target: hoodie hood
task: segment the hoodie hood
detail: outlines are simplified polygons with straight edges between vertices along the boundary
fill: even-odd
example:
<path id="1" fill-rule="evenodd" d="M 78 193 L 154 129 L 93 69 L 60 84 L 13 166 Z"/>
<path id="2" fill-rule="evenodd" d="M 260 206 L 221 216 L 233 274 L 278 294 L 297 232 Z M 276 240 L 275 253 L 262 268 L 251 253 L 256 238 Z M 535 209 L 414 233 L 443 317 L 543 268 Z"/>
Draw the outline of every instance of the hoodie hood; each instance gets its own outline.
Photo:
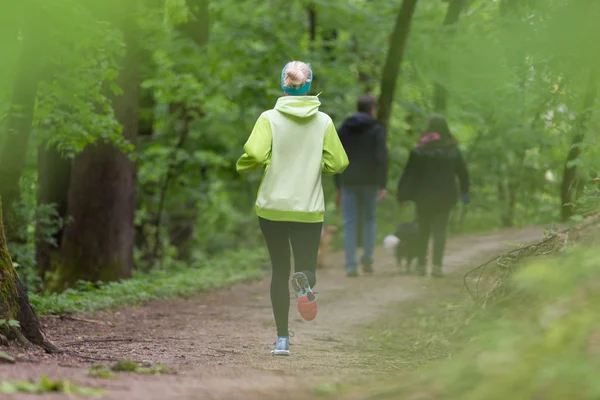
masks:
<path id="1" fill-rule="evenodd" d="M 274 109 L 282 113 L 300 118 L 304 118 L 312 116 L 318 112 L 321 104 L 317 96 L 283 96 L 278 99 Z"/>
<path id="2" fill-rule="evenodd" d="M 377 120 L 367 113 L 361 112 L 357 112 L 346 120 L 344 123 L 344 128 L 351 132 L 362 133 L 370 130 L 370 128 L 376 124 Z"/>

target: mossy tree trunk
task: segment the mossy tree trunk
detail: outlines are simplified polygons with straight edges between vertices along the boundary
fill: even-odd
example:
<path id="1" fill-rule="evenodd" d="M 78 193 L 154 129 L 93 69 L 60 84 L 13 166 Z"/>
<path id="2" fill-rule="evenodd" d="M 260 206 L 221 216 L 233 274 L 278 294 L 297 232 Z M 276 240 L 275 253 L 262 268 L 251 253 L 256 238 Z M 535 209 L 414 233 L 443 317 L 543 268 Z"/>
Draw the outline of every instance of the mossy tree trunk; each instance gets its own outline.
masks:
<path id="1" fill-rule="evenodd" d="M 392 110 L 397 81 L 405 51 L 407 41 L 409 36 L 411 24 L 418 0 L 404 0 L 398 14 L 390 41 L 388 52 L 382 74 L 381 82 L 380 86 L 381 90 L 378 109 L 378 119 L 387 134 Z"/>
<path id="2" fill-rule="evenodd" d="M 20 328 L 14 327 L 9 327 L 7 323 L 0 325 L 0 336 L 4 339 L 15 339 L 21 344 L 27 346 L 37 345 L 49 352 L 54 352 L 59 351 L 57 347 L 47 339 L 33 307 L 30 303 L 26 290 L 20 281 L 16 273 L 10 256 L 7 249 L 2 220 L 2 205 L 0 200 L 0 318 L 6 321 L 15 320 L 20 322 Z"/>
<path id="3" fill-rule="evenodd" d="M 57 269 L 56 279 L 50 286 L 55 290 L 64 289 L 78 280 L 101 281 L 112 281 L 130 277 L 133 266 L 135 195 L 137 173 L 135 164 L 121 150 L 109 143 L 99 142 L 88 146 L 73 161 L 68 199 L 68 216 L 71 220 L 64 230 L 60 253 L 60 263 Z M 140 57 L 138 43 L 137 0 L 114 0 L 101 3 L 90 3 L 99 17 L 112 23 L 122 31 L 126 49 L 125 55 L 120 61 L 120 73 L 116 82 L 122 90 L 121 96 L 112 96 L 112 102 L 116 117 L 123 128 L 123 135 L 131 143 L 135 144 L 138 130 L 138 108 L 140 77 Z"/>

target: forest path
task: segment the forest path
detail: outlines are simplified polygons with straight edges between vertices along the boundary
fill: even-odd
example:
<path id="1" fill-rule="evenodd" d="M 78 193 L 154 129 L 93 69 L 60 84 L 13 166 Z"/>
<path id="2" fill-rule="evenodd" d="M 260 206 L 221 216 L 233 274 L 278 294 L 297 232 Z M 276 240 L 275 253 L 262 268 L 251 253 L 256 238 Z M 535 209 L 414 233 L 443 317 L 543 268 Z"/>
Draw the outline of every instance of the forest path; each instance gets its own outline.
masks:
<path id="1" fill-rule="evenodd" d="M 510 243 L 536 241 L 544 236 L 542 226 L 455 237 L 449 240 L 445 259 L 447 278 L 437 279 L 399 275 L 392 253 L 383 249 L 377 249 L 374 275 L 349 279 L 344 276 L 342 253 L 331 254 L 329 268 L 318 271 L 319 312 L 316 321 L 304 322 L 299 316 L 292 300 L 289 327 L 296 335 L 292 340 L 292 357 L 273 357 L 268 354 L 276 335 L 269 297 L 269 275 L 259 282 L 238 285 L 226 290 L 203 293 L 191 298 L 152 302 L 142 306 L 75 316 L 76 319 L 44 318 L 47 333 L 55 343 L 90 359 L 65 354 L 59 355 L 28 354 L 15 365 L 0 365 L 0 378 L 17 379 L 36 379 L 44 373 L 55 379 L 68 378 L 86 386 L 103 387 L 106 391 L 106 399 L 122 400 L 213 399 L 301 399 L 313 397 L 312 391 L 317 385 L 351 381 L 355 384 L 371 378 L 384 370 L 372 367 L 380 362 L 377 352 L 362 350 L 360 344 L 365 341 L 364 327 L 388 315 L 393 318 L 405 302 L 408 308 L 418 299 L 455 301 L 465 270 L 510 247 Z M 109 363 L 117 358 L 162 363 L 178 369 L 177 375 L 155 375 L 123 374 L 115 381 L 86 376 L 86 368 L 92 364 Z M 3 398 L 48 400 L 65 398 L 58 395 L 31 395 L 19 394 Z M 457 290 L 439 290 L 452 284 Z M 454 296 L 443 300 L 440 296 Z"/>

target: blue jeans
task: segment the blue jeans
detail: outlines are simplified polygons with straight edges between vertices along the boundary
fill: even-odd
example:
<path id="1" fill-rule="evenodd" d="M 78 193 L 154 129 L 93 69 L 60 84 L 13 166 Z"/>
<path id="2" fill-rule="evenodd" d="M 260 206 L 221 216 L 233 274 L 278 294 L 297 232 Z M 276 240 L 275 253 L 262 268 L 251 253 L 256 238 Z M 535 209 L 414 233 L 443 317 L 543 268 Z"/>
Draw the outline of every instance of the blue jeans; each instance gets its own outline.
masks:
<path id="1" fill-rule="evenodd" d="M 373 263 L 373 250 L 375 245 L 376 223 L 376 209 L 377 195 L 378 191 L 376 186 L 346 186 L 341 188 L 342 198 L 343 224 L 343 232 L 346 262 L 345 268 L 348 273 L 357 270 L 358 263 L 356 254 L 357 250 L 358 223 L 360 217 L 362 220 L 362 242 L 364 251 L 361 260 L 362 263 Z"/>

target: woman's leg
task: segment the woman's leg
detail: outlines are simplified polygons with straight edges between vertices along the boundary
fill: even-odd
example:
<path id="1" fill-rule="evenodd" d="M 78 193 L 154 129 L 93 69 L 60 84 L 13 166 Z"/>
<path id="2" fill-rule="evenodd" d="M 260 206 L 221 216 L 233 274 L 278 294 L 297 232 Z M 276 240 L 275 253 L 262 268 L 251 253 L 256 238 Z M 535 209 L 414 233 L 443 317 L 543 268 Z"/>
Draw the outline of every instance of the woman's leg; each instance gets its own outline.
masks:
<path id="1" fill-rule="evenodd" d="M 273 311 L 277 329 L 277 336 L 289 336 L 288 327 L 288 320 L 290 301 L 289 293 L 290 263 L 290 255 L 289 222 L 270 221 L 259 217 L 259 225 L 264 236 L 271 259 L 272 269 L 272 276 L 271 280 L 270 293 Z"/>
<path id="2" fill-rule="evenodd" d="M 316 282 L 316 272 L 317 258 L 320 241 L 320 237 L 323 223 L 308 223 L 290 222 L 290 228 L 289 235 L 294 257 L 294 266 L 296 272 L 303 272 L 307 277 L 311 288 L 315 286 Z"/>
<path id="3" fill-rule="evenodd" d="M 439 276 L 442 274 L 443 256 L 445 248 L 448 219 L 449 219 L 450 210 L 440 210 L 433 215 L 432 222 L 433 244 L 433 276 Z"/>
<path id="4" fill-rule="evenodd" d="M 430 211 L 417 207 L 416 207 L 419 229 L 418 238 L 416 246 L 416 251 L 418 260 L 417 273 L 421 275 L 425 274 L 429 241 L 429 237 L 431 233 L 431 215 Z"/>
<path id="5" fill-rule="evenodd" d="M 312 289 L 316 283 L 316 269 L 317 259 L 322 223 L 290 223 L 290 241 L 292 246 L 294 257 L 294 264 L 296 273 L 292 276 L 292 283 L 297 299 L 297 307 L 299 312 L 304 319 L 309 321 L 314 319 L 317 314 L 317 303 L 315 295 Z"/>

